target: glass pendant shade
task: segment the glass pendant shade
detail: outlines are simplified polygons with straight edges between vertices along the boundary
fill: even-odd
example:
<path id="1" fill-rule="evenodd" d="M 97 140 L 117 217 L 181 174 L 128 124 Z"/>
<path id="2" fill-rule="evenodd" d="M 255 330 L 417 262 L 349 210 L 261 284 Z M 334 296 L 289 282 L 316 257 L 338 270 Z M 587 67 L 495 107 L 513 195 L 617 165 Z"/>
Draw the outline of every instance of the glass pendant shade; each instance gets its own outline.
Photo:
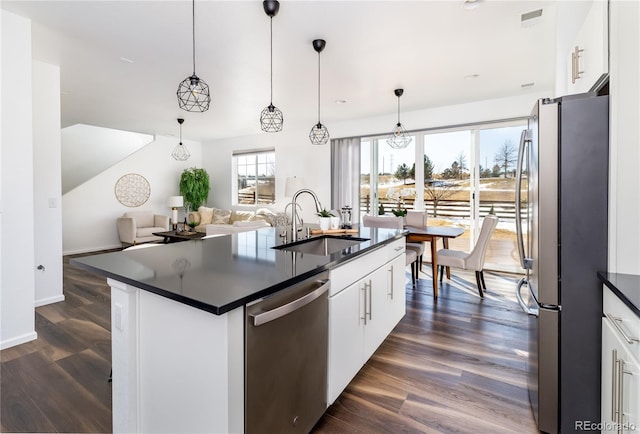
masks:
<path id="1" fill-rule="evenodd" d="M 176 93 L 178 99 L 179 107 L 184 110 L 191 112 L 206 112 L 209 108 L 211 99 L 209 87 L 205 81 L 201 79 L 196 75 L 195 60 L 195 0 L 192 0 L 192 42 L 193 74 L 183 80 L 180 84 Z"/>
<path id="2" fill-rule="evenodd" d="M 328 130 L 320 121 L 320 82 L 321 84 L 320 75 L 320 54 L 325 47 L 326 41 L 322 39 L 315 39 L 312 43 L 314 49 L 318 54 L 318 122 L 312 128 L 309 134 L 311 144 L 316 145 L 323 145 L 327 143 L 330 137 Z"/>
<path id="3" fill-rule="evenodd" d="M 278 132 L 282 130 L 283 126 L 283 115 L 280 109 L 279 109 L 273 105 L 273 34 L 272 30 L 273 18 L 279 12 L 279 2 L 276 0 L 263 0 L 263 7 L 265 12 L 270 18 L 270 87 L 271 97 L 270 104 L 262 110 L 260 117 L 260 122 L 262 131 L 267 132 Z"/>
<path id="4" fill-rule="evenodd" d="M 178 145 L 174 149 L 171 154 L 174 159 L 178 161 L 186 161 L 190 157 L 190 153 L 186 147 L 182 142 L 182 124 L 185 120 L 180 118 L 177 120 L 180 126 L 180 140 Z"/>
<path id="5" fill-rule="evenodd" d="M 329 139 L 329 133 L 326 127 L 320 123 L 314 125 L 311 130 L 309 136 L 312 145 L 323 145 L 327 143 Z"/>
<path id="6" fill-rule="evenodd" d="M 405 130 L 400 121 L 400 98 L 403 94 L 403 89 L 395 89 L 394 93 L 398 99 L 398 120 L 396 125 L 391 132 L 387 139 L 387 143 L 391 148 L 398 149 L 403 149 L 407 147 L 411 141 L 411 137 L 407 135 Z"/>

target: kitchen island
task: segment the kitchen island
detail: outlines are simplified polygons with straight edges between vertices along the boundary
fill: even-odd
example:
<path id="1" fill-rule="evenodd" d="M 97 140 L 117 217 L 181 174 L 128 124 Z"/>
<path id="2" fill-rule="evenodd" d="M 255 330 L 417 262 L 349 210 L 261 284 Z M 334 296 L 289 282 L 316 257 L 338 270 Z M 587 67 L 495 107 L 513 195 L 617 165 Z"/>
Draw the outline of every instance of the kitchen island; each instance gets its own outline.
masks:
<path id="1" fill-rule="evenodd" d="M 320 255 L 277 249 L 284 242 L 276 228 L 267 228 L 256 231 L 166 245 L 152 245 L 124 251 L 73 259 L 72 264 L 106 276 L 112 289 L 113 432 L 245 432 L 245 307 L 328 270 L 331 277 L 329 296 L 329 364 L 327 400 L 329 405 L 404 314 L 404 232 L 395 230 L 364 228 L 354 236 L 363 240 L 334 253 Z M 356 305 L 349 320 L 344 315 L 352 295 L 365 301 Z M 374 322 L 370 308 L 387 309 L 384 298 L 394 315 L 377 315 Z M 350 337 L 364 341 L 344 340 L 340 329 L 351 329 Z M 339 361 L 341 357 L 349 358 L 346 371 Z M 340 372 L 332 372 L 332 365 L 341 368 Z"/>

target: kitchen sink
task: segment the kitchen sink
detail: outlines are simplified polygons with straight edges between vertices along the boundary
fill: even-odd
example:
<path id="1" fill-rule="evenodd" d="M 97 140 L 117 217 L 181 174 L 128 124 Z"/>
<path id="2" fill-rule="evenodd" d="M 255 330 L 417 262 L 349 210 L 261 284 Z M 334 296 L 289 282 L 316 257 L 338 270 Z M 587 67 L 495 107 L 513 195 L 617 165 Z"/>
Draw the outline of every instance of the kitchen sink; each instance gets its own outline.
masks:
<path id="1" fill-rule="evenodd" d="M 368 238 L 342 237 L 328 236 L 325 236 L 304 240 L 279 246 L 275 246 L 274 249 L 276 249 L 325 256 L 347 249 L 353 246 L 369 240 Z"/>

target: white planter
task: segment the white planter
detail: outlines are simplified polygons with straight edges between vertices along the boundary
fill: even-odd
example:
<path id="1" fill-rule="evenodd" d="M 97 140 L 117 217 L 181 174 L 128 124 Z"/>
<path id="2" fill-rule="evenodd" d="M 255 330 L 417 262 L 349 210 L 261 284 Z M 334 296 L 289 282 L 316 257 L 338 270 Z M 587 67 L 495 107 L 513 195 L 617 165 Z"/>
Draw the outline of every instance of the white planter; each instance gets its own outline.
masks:
<path id="1" fill-rule="evenodd" d="M 329 217 L 320 217 L 318 221 L 321 230 L 328 230 L 331 226 L 331 218 Z"/>

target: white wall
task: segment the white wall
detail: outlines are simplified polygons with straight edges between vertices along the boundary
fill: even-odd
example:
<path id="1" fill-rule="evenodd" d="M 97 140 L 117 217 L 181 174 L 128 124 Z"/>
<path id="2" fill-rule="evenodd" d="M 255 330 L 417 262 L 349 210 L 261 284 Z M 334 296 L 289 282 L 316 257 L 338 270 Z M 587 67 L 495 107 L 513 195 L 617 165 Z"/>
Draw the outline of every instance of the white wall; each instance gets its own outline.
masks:
<path id="1" fill-rule="evenodd" d="M 159 214 L 170 215 L 171 211 L 166 205 L 166 200 L 170 196 L 179 194 L 179 181 L 181 173 L 187 167 L 201 167 L 201 146 L 199 142 L 183 141 L 192 155 L 186 162 L 175 161 L 170 155 L 179 140 L 174 137 L 156 136 L 156 140 L 105 171 L 62 196 L 63 244 L 63 254 L 72 254 L 121 247 L 116 228 L 116 219 L 125 212 L 133 210 L 150 210 Z M 119 178 L 128 173 L 136 173 L 145 177 L 150 184 L 151 192 L 149 200 L 140 207 L 130 208 L 123 205 L 117 200 L 114 191 L 115 184 Z M 185 215 L 180 211 L 179 218 Z"/>
<path id="2" fill-rule="evenodd" d="M 64 300 L 62 268 L 62 228 L 61 195 L 60 84 L 60 67 L 33 60 L 33 133 L 34 159 L 33 163 L 34 173 L 34 218 L 35 262 L 36 266 L 35 277 L 35 305 L 38 306 Z"/>
<path id="3" fill-rule="evenodd" d="M 276 204 L 270 208 L 281 211 L 291 199 L 284 197 L 285 178 L 295 176 L 304 178 L 307 187 L 313 189 L 317 194 L 322 204 L 329 208 L 331 197 L 330 174 L 330 145 L 316 146 L 310 144 L 308 135 L 314 120 L 310 119 L 309 129 L 301 130 L 287 130 L 286 123 L 282 133 L 264 133 L 256 135 L 206 142 L 202 147 L 203 165 L 210 173 L 212 188 L 207 205 L 223 208 L 230 208 L 232 201 L 232 154 L 233 150 L 266 148 L 274 147 L 276 154 Z M 412 130 L 426 128 L 495 120 L 529 115 L 537 98 L 553 96 L 553 89 L 518 95 L 513 97 L 400 113 L 404 127 Z M 326 125 L 332 138 L 386 134 L 391 130 L 397 121 L 397 113 L 387 115 Z M 312 202 L 306 197 L 301 196 L 303 209 L 302 216 L 307 221 L 316 221 L 315 210 Z"/>
<path id="4" fill-rule="evenodd" d="M 640 274 L 640 89 L 640 3 L 636 1 L 619 1 L 615 0 L 610 3 L 610 128 L 610 170 L 609 271 L 630 274 Z"/>
<path id="5" fill-rule="evenodd" d="M 0 286 L 0 348 L 7 348 L 36 338 L 34 314 L 34 220 L 33 216 L 34 208 L 32 102 L 31 24 L 29 20 L 3 10 L 0 11 L 2 24 L 1 33 L 2 104 L 1 117 L 1 199 L 2 222 L 0 242 L 2 247 L 1 266 L 2 272 Z"/>

